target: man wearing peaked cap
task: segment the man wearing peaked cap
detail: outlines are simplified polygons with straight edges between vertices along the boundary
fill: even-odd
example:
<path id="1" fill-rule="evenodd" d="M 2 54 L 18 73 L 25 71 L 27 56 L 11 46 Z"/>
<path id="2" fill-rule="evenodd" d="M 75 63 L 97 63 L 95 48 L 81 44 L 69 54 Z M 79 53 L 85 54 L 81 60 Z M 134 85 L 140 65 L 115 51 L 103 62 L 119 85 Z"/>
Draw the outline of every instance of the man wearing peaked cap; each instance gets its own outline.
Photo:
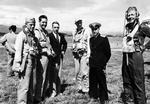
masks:
<path id="1" fill-rule="evenodd" d="M 93 22 L 95 23 L 92 23 L 88 26 L 92 29 L 99 28 L 101 27 L 101 24 L 97 22 Z"/>
<path id="2" fill-rule="evenodd" d="M 92 23 L 88 26 L 90 27 L 92 32 L 90 40 L 90 50 L 89 65 L 89 95 L 91 99 L 89 103 L 90 104 L 92 104 L 96 99 L 100 98 L 100 100 L 101 104 L 106 104 L 108 101 L 108 95 L 107 90 L 108 92 L 107 86 L 105 73 L 106 69 L 107 62 L 108 62 L 111 56 L 111 53 L 109 41 L 107 37 L 102 37 L 100 33 L 99 32 L 101 24 L 97 22 L 93 22 L 95 23 Z"/>

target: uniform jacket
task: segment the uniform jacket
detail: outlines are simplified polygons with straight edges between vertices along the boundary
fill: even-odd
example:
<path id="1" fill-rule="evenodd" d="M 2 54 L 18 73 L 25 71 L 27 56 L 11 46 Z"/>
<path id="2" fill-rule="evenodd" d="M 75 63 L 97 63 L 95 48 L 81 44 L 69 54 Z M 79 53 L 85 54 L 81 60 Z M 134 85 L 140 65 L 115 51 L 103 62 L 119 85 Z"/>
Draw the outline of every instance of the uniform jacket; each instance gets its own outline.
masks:
<path id="1" fill-rule="evenodd" d="M 19 66 L 22 62 L 24 56 L 26 56 L 26 55 L 31 53 L 31 51 L 35 53 L 38 53 L 39 50 L 38 45 L 39 47 L 38 43 L 38 39 L 36 37 L 32 36 L 27 36 L 30 37 L 31 37 L 29 41 L 30 41 L 31 45 L 29 44 L 27 38 L 26 34 L 22 31 L 17 35 L 15 46 L 15 51 L 16 49 L 15 54 L 15 58 L 14 59 L 16 66 L 16 67 L 20 67 Z"/>
<path id="2" fill-rule="evenodd" d="M 99 35 L 101 34 L 97 35 L 96 37 L 91 37 L 90 40 L 90 49 L 91 51 L 89 61 L 89 66 L 92 67 L 104 68 L 105 67 L 107 63 L 110 58 L 111 54 L 110 45 L 107 37 L 103 37 Z"/>
<path id="3" fill-rule="evenodd" d="M 72 45 L 73 49 L 74 51 L 75 49 L 75 51 L 79 49 L 84 49 L 85 51 L 86 54 L 87 52 L 87 56 L 88 58 L 90 54 L 89 41 L 90 35 L 89 31 L 83 28 L 84 29 L 82 29 L 79 31 L 76 30 L 73 34 L 73 47 Z"/>

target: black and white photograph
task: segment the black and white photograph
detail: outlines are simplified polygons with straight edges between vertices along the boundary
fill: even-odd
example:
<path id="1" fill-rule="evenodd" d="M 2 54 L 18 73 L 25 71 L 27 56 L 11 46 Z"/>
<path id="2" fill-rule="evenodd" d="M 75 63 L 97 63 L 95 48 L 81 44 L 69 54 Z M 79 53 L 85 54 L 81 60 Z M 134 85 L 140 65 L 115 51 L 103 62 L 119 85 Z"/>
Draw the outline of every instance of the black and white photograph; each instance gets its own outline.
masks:
<path id="1" fill-rule="evenodd" d="M 150 0 L 0 0 L 0 104 L 150 104 L 150 27 Z"/>

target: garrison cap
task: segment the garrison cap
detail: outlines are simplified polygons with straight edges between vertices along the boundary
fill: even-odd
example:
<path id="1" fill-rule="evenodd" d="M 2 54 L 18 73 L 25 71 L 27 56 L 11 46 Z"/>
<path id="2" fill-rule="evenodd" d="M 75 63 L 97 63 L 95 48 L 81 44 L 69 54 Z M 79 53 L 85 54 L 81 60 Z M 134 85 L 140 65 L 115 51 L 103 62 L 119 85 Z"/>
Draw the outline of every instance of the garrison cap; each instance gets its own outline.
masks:
<path id="1" fill-rule="evenodd" d="M 26 19 L 25 17 L 25 23 L 35 23 L 35 18 L 31 17 L 27 17 Z"/>
<path id="2" fill-rule="evenodd" d="M 75 24 L 82 23 L 82 20 L 81 19 L 77 19 L 76 21 L 75 19 Z"/>
<path id="3" fill-rule="evenodd" d="M 92 29 L 99 28 L 101 27 L 101 24 L 97 22 L 93 22 L 95 23 L 92 23 L 88 26 Z"/>

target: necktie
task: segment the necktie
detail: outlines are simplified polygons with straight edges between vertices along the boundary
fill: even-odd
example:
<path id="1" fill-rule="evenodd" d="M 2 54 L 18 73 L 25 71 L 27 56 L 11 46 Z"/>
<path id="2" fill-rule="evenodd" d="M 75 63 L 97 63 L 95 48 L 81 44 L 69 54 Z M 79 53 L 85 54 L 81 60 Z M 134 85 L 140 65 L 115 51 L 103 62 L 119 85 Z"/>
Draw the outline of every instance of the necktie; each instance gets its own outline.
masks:
<path id="1" fill-rule="evenodd" d="M 56 34 L 56 38 L 59 43 L 59 38 L 58 34 Z"/>

